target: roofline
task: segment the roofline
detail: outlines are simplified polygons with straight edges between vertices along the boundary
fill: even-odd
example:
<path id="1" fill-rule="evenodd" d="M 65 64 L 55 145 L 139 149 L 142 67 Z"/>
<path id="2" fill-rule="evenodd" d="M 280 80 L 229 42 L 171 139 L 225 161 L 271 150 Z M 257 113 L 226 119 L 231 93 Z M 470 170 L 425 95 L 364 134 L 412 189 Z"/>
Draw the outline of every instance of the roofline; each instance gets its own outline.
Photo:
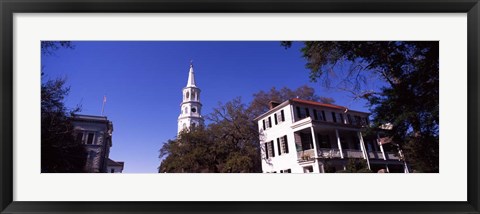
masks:
<path id="1" fill-rule="evenodd" d="M 350 109 L 346 107 L 332 104 L 327 104 L 314 101 L 304 100 L 296 98 L 292 98 L 283 102 L 277 106 L 273 108 L 262 114 L 254 119 L 254 121 L 258 121 L 264 117 L 272 112 L 284 107 L 285 106 L 289 104 L 297 103 L 307 105 L 314 106 L 318 106 L 333 109 L 341 110 L 345 111 L 345 110 L 357 113 L 360 113 L 370 115 L 371 113 L 353 110 Z"/>
<path id="2" fill-rule="evenodd" d="M 290 100 L 286 100 L 275 107 L 271 109 L 270 109 L 266 112 L 255 118 L 254 121 L 257 121 L 264 117 L 270 113 L 286 106 L 289 104 L 290 104 Z"/>

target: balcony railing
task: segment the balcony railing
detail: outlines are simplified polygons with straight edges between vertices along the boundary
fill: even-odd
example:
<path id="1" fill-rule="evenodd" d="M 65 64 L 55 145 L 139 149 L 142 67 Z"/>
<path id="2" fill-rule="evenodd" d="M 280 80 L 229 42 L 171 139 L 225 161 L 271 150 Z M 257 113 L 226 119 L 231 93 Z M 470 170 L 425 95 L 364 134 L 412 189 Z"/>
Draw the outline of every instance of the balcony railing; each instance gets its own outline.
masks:
<path id="1" fill-rule="evenodd" d="M 398 153 L 392 153 L 388 152 L 387 154 L 386 152 L 387 159 L 392 160 L 399 160 Z"/>
<path id="2" fill-rule="evenodd" d="M 343 152 L 345 157 L 348 158 L 364 158 L 363 153 L 361 150 L 354 150 L 344 149 Z"/>
<path id="3" fill-rule="evenodd" d="M 372 159 L 383 159 L 383 155 L 382 152 L 378 151 L 370 151 L 369 153 L 368 151 L 369 158 Z"/>
<path id="4" fill-rule="evenodd" d="M 339 149 L 321 148 L 318 151 L 318 156 L 321 158 L 341 158 L 340 150 Z"/>
<path id="5" fill-rule="evenodd" d="M 313 160 L 315 157 L 314 149 L 310 149 L 308 150 L 298 151 L 297 154 L 298 160 L 304 161 Z"/>

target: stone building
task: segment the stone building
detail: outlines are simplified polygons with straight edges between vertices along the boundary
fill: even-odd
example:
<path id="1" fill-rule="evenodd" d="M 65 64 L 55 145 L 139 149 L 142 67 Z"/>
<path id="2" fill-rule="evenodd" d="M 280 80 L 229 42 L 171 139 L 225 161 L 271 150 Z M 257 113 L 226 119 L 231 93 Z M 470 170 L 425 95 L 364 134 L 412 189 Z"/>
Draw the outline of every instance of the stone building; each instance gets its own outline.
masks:
<path id="1" fill-rule="evenodd" d="M 86 115 L 74 114 L 71 118 L 72 124 L 74 127 L 74 131 L 75 139 L 80 142 L 85 146 L 87 153 L 85 169 L 86 172 L 95 173 L 103 173 L 108 172 L 110 147 L 112 147 L 112 140 L 113 126 L 112 122 L 108 120 L 106 116 L 100 116 Z M 123 162 L 122 164 L 122 171 L 123 169 Z"/>

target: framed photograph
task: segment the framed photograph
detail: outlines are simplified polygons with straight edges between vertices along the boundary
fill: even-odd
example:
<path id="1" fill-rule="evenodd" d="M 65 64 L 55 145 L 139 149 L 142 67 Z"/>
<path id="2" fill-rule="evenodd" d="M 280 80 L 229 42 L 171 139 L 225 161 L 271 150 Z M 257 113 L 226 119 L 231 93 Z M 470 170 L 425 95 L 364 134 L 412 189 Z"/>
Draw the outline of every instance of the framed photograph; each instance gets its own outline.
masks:
<path id="1" fill-rule="evenodd" d="M 479 0 L 455 1 L 326 1 L 227 1 L 193 0 L 177 1 L 157 0 L 137 2 L 131 1 L 1 1 L 1 76 L 0 213 L 196 213 L 225 212 L 264 213 L 369 213 L 373 212 L 400 213 L 479 213 L 478 84 L 479 80 Z M 236 150 L 228 150 L 230 144 L 194 144 L 190 142 L 215 142 L 217 135 L 234 137 Z M 357 69 L 376 70 L 384 83 L 364 74 Z M 362 83 L 372 83 L 383 95 L 364 89 Z M 399 141 L 433 143 L 419 148 Z M 62 100 L 70 107 L 79 103 L 83 109 L 66 109 Z M 236 126 L 228 127 L 231 118 L 240 121 Z M 55 129 L 55 133 L 69 133 L 50 135 L 44 127 Z M 343 99 L 347 91 L 355 95 L 349 99 Z M 346 74 L 349 81 L 334 79 Z M 329 91 L 331 83 L 341 91 Z M 261 104 L 253 105 L 264 96 Z M 238 124 L 251 127 L 240 129 Z"/>

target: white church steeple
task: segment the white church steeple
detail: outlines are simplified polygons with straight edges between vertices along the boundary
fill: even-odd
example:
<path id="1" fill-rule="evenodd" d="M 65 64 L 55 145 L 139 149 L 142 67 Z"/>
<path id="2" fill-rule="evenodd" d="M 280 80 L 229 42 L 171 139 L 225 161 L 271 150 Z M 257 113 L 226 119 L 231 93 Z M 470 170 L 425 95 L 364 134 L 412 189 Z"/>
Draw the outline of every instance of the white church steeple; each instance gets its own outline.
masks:
<path id="1" fill-rule="evenodd" d="M 182 91 L 183 96 L 181 106 L 181 112 L 178 118 L 178 134 L 184 129 L 190 129 L 190 127 L 195 126 L 204 125 L 204 119 L 201 115 L 201 109 L 202 105 L 200 102 L 200 89 L 196 85 L 194 75 L 193 64 L 191 61 L 188 79 L 186 87 L 184 87 Z"/>

